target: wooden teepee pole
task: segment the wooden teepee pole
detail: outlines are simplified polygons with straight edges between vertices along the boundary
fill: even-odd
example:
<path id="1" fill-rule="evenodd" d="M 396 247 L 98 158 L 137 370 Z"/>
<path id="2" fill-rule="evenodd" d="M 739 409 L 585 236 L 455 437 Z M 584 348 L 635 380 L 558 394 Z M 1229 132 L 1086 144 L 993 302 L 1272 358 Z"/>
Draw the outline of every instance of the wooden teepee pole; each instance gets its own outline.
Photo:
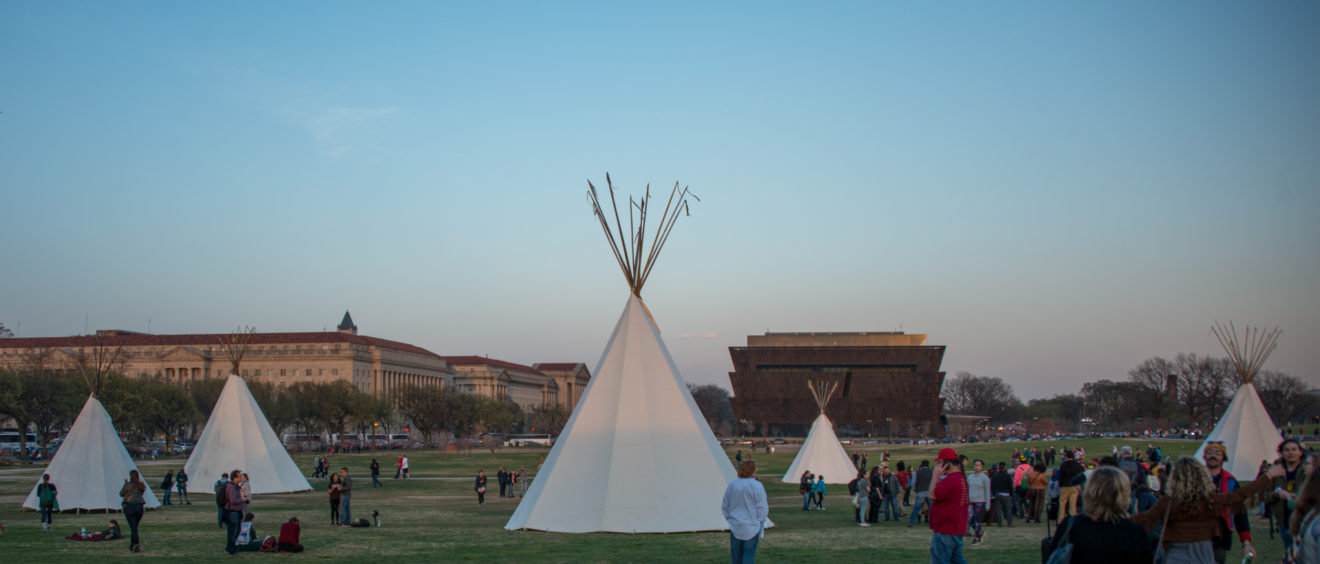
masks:
<path id="1" fill-rule="evenodd" d="M 1266 331 L 1258 327 L 1246 326 L 1240 342 L 1234 324 L 1230 321 L 1227 326 L 1217 321 L 1210 329 L 1225 351 L 1244 384 L 1250 384 L 1258 374 L 1267 358 L 1277 347 L 1277 341 L 1282 332 L 1278 327 Z"/>
<path id="2" fill-rule="evenodd" d="M 648 183 L 641 200 L 629 200 L 628 212 L 629 222 L 628 237 L 623 229 L 611 177 L 607 172 L 606 177 L 612 208 L 614 223 L 610 224 L 609 217 L 601 205 L 597 188 L 588 180 L 588 195 L 591 206 L 633 294 L 640 297 L 640 292 L 652 269 L 680 214 L 691 215 L 687 197 L 699 200 L 687 187 L 682 187 L 676 182 L 647 249 L 646 224 L 651 219 L 649 213 L 651 196 Z"/>

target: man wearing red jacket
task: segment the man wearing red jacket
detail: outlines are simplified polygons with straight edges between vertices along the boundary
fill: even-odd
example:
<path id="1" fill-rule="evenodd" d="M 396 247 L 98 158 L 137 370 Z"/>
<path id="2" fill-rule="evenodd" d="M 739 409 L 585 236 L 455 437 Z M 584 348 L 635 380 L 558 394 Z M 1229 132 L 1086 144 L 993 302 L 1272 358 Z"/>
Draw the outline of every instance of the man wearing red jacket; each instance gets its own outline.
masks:
<path id="1" fill-rule="evenodd" d="M 1225 564 L 1228 552 L 1232 544 L 1232 531 L 1236 531 L 1243 546 L 1243 558 L 1255 554 L 1250 529 L 1248 512 L 1243 504 L 1225 509 L 1219 520 L 1219 530 L 1211 540 L 1217 564 Z M 1214 482 L 1216 492 L 1225 493 L 1238 489 L 1238 482 L 1234 476 L 1222 467 L 1227 457 L 1226 448 L 1222 441 L 1212 441 L 1207 443 L 1202 456 Z"/>
<path id="2" fill-rule="evenodd" d="M 931 481 L 930 496 L 929 525 L 933 533 L 930 550 L 931 564 L 967 564 L 962 552 L 963 537 L 966 533 L 969 507 L 969 492 L 961 461 L 952 448 L 942 448 L 939 453 Z"/>

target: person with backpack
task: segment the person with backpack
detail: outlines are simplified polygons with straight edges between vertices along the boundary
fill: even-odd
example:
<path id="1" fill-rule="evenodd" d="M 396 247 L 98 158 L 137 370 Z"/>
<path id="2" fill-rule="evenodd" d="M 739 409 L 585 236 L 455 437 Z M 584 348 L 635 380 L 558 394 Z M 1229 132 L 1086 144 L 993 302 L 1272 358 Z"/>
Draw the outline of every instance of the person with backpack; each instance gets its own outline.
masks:
<path id="1" fill-rule="evenodd" d="M 215 500 L 218 510 L 218 527 L 225 528 L 225 487 L 229 480 L 229 473 L 223 473 L 220 479 L 214 485 Z"/>
<path id="2" fill-rule="evenodd" d="M 803 496 L 803 502 L 802 511 L 810 511 L 810 503 L 813 496 L 814 498 L 813 487 L 814 483 L 812 479 L 812 475 L 810 471 L 804 471 L 800 481 L 799 493 Z"/>
<path id="3" fill-rule="evenodd" d="M 164 493 L 164 496 L 162 502 L 163 505 L 172 505 L 171 500 L 171 492 L 174 485 L 173 472 L 168 470 L 162 481 L 160 486 Z"/>
<path id="4" fill-rule="evenodd" d="M 928 512 L 929 498 L 929 490 L 932 477 L 932 470 L 928 460 L 922 460 L 918 469 L 912 481 L 912 487 L 916 492 L 914 505 L 913 505 L 909 519 L 908 527 L 913 527 L 918 520 L 919 522 L 924 506 Z"/>
<path id="5" fill-rule="evenodd" d="M 1134 497 L 1132 501 L 1135 505 L 1135 490 L 1137 486 L 1145 482 L 1146 471 L 1134 458 L 1132 447 L 1126 445 L 1120 448 L 1119 463 L 1119 469 L 1127 475 L 1132 488 Z"/>
<path id="6" fill-rule="evenodd" d="M 856 477 L 853 481 L 849 491 L 855 492 L 853 495 L 854 504 L 856 508 L 856 522 L 862 527 L 868 527 L 871 525 L 865 521 L 869 508 L 870 496 L 871 488 L 870 481 L 863 470 L 859 470 Z"/>
<path id="7" fill-rule="evenodd" d="M 227 530 L 227 536 L 225 551 L 232 555 L 238 551 L 237 544 L 238 534 L 240 530 L 245 507 L 243 500 L 241 485 L 234 480 L 231 479 L 223 484 L 223 492 L 222 496 L 223 504 L 222 510 L 224 515 L 223 520 Z M 232 477 L 241 477 L 241 471 L 236 469 L 228 474 Z"/>
<path id="8" fill-rule="evenodd" d="M 1085 468 L 1074 458 L 1075 452 L 1071 449 L 1064 449 L 1064 461 L 1059 468 L 1059 488 L 1060 522 L 1064 516 L 1071 516 L 1077 513 L 1080 490 L 1077 484 L 1078 476 L 1082 476 L 1083 481 L 1085 477 Z"/>
<path id="9" fill-rule="evenodd" d="M 1122 471 L 1115 467 L 1103 466 L 1095 469 L 1086 483 L 1081 512 L 1062 519 L 1049 547 L 1050 551 L 1043 561 L 1049 564 L 1148 564 L 1154 559 L 1145 529 L 1128 518 L 1127 509 L 1131 497 L 1129 480 Z"/>

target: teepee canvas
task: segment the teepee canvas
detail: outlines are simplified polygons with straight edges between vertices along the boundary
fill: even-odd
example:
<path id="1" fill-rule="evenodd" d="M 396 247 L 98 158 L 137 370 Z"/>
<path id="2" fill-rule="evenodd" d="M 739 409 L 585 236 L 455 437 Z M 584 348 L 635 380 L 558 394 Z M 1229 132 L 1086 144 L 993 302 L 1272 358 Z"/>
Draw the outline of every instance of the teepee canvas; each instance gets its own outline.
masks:
<path id="1" fill-rule="evenodd" d="M 824 476 L 826 483 L 845 484 L 856 478 L 857 469 L 852 463 L 834 431 L 831 422 L 825 413 L 825 408 L 831 395 L 837 387 L 836 383 L 824 384 L 819 387 L 807 382 L 820 412 L 813 423 L 803 444 L 782 480 L 787 483 L 796 483 L 800 481 L 804 473 L 808 471 L 817 476 Z"/>
<path id="2" fill-rule="evenodd" d="M 224 473 L 239 469 L 247 473 L 251 481 L 251 491 L 255 494 L 303 491 L 312 489 L 272 429 L 242 378 L 234 374 L 230 374 L 203 432 L 185 466 L 189 477 L 188 488 L 189 492 L 212 493 L 212 484 Z"/>
<path id="3" fill-rule="evenodd" d="M 642 215 L 635 233 L 619 246 L 591 189 L 593 205 L 632 291 L 594 374 L 560 436 L 505 528 L 583 533 L 590 532 L 660 533 L 723 530 L 729 528 L 719 508 L 724 489 L 737 473 L 700 412 L 660 336 L 660 332 L 640 296 L 640 289 L 678 214 L 687 210 L 686 189 L 679 191 L 676 185 L 649 253 L 644 261 L 642 251 L 647 198 L 633 205 Z"/>
<path id="4" fill-rule="evenodd" d="M 58 489 L 58 502 L 61 510 L 81 509 L 85 510 L 120 509 L 123 505 L 119 493 L 131 470 L 138 469 L 113 426 L 112 419 L 97 398 L 93 394 L 88 399 L 53 459 L 43 473 L 49 476 Z M 42 482 L 40 476 L 22 506 L 38 510 L 37 486 Z M 144 494 L 145 507 L 154 508 L 160 505 L 150 487 L 150 481 L 143 478 L 148 487 Z"/>
<path id="5" fill-rule="evenodd" d="M 1275 349 L 1280 331 L 1276 329 L 1264 333 L 1247 326 L 1244 340 L 1240 343 L 1231 322 L 1227 328 L 1217 323 L 1212 330 L 1229 356 L 1243 383 L 1223 415 L 1194 455 L 1199 461 L 1209 441 L 1222 441 L 1229 455 L 1224 467 L 1241 481 L 1256 477 L 1261 461 L 1276 459 L 1276 447 L 1283 439 L 1263 404 L 1252 382 L 1271 352 Z"/>

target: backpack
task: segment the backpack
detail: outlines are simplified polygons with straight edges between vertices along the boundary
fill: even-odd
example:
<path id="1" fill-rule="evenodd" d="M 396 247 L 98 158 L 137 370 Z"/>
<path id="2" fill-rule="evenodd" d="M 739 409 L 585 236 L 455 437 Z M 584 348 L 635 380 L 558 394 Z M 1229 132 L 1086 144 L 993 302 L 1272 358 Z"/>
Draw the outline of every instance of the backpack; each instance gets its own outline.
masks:
<path id="1" fill-rule="evenodd" d="M 220 508 L 223 508 L 225 504 L 225 486 L 226 482 L 221 481 L 217 481 L 214 488 L 216 505 Z"/>
<path id="2" fill-rule="evenodd" d="M 1128 475 L 1131 484 L 1139 484 L 1138 480 L 1141 474 L 1141 467 L 1136 462 L 1129 458 L 1130 459 L 1124 459 L 1119 462 L 1119 469 Z"/>
<path id="3" fill-rule="evenodd" d="M 858 492 L 858 486 L 856 480 L 848 482 L 848 489 L 850 496 L 855 496 Z"/>
<path id="4" fill-rule="evenodd" d="M 1071 562 L 1071 558 L 1073 547 L 1070 538 L 1070 533 L 1073 523 L 1080 517 L 1076 516 L 1072 516 L 1064 530 L 1061 544 L 1048 553 L 1048 557 L 1043 560 L 1044 564 L 1067 564 Z M 1045 548 L 1052 545 L 1053 539 L 1047 536 L 1042 542 L 1042 553 L 1045 553 Z"/>
<path id="5" fill-rule="evenodd" d="M 258 549 L 261 552 L 277 552 L 279 551 L 277 538 L 274 536 L 267 536 Z"/>
<path id="6" fill-rule="evenodd" d="M 1061 493 L 1061 489 L 1057 472 L 1056 473 L 1049 482 L 1047 489 L 1047 494 L 1050 499 L 1058 499 Z"/>
<path id="7" fill-rule="evenodd" d="M 1146 475 L 1146 486 L 1153 492 L 1159 492 L 1161 488 L 1161 483 L 1159 478 L 1155 473 L 1151 473 Z"/>

